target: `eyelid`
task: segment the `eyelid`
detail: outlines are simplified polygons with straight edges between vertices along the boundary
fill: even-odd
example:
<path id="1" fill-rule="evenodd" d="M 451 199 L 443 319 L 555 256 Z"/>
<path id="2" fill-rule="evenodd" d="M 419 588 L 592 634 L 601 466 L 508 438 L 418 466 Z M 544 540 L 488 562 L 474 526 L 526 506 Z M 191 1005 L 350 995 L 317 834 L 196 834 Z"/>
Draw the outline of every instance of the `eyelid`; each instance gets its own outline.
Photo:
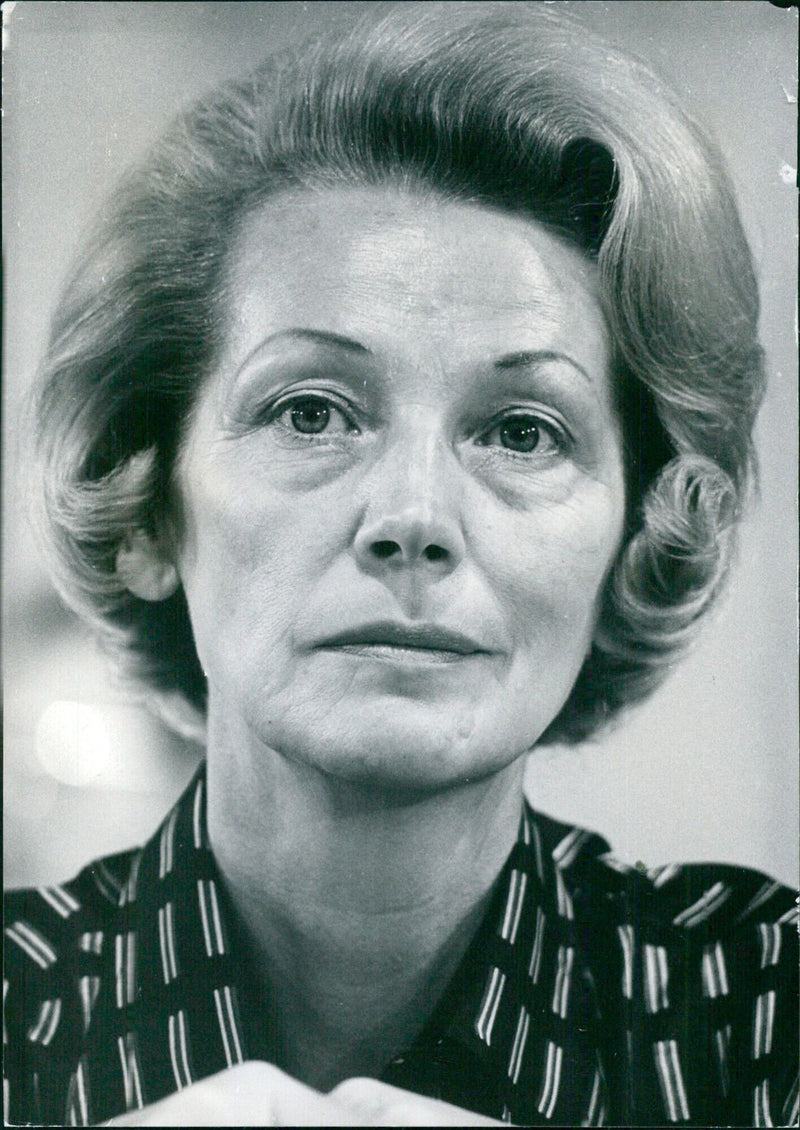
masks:
<path id="1" fill-rule="evenodd" d="M 528 416 L 534 418 L 538 425 L 542 425 L 552 436 L 554 441 L 562 449 L 566 449 L 572 442 L 572 437 L 565 424 L 555 419 L 548 413 L 537 408 L 520 406 L 506 408 L 495 414 L 481 430 L 479 440 L 487 435 L 505 421 L 513 417 Z"/>
<path id="2" fill-rule="evenodd" d="M 353 405 L 331 391 L 318 388 L 302 388 L 283 392 L 279 396 L 262 406 L 258 413 L 260 422 L 268 424 L 276 421 L 289 409 L 294 405 L 309 400 L 320 400 L 337 411 L 344 417 L 350 427 L 355 431 L 361 431 L 356 418 L 357 414 Z"/>

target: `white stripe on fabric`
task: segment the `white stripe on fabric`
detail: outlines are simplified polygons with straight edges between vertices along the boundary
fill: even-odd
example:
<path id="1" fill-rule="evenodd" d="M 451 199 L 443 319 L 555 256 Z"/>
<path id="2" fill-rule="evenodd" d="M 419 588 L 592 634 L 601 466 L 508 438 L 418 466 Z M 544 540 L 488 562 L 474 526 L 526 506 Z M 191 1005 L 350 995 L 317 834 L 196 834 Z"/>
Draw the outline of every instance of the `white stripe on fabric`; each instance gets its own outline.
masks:
<path id="1" fill-rule="evenodd" d="M 203 846 L 202 831 L 202 811 L 204 782 L 202 776 L 198 781 L 195 791 L 193 801 L 193 823 L 194 845 L 195 849 L 201 849 Z"/>
<path id="2" fill-rule="evenodd" d="M 648 873 L 655 888 L 659 888 L 664 885 L 678 875 L 682 869 L 682 865 L 673 863 L 657 867 Z"/>
<path id="3" fill-rule="evenodd" d="M 48 999 L 41 1002 L 37 1019 L 28 1029 L 27 1037 L 30 1042 L 39 1043 L 44 1046 L 48 1046 L 52 1040 L 58 1025 L 61 1014 L 61 999 Z"/>
<path id="4" fill-rule="evenodd" d="M 86 1068 L 84 1060 L 80 1059 L 76 1071 L 77 1094 L 82 1126 L 89 1125 L 90 1120 L 88 1106 L 88 1099 L 85 1075 Z"/>
<path id="5" fill-rule="evenodd" d="M 523 906 L 527 882 L 527 875 L 514 868 L 512 871 L 505 911 L 499 935 L 513 945 L 515 942 Z"/>
<path id="6" fill-rule="evenodd" d="M 142 1090 L 139 1067 L 139 1059 L 136 1042 L 137 1038 L 136 1033 L 132 1032 L 128 1034 L 128 1059 L 133 1086 L 135 1103 L 137 1108 L 141 1108 L 145 1105 Z"/>
<path id="7" fill-rule="evenodd" d="M 720 943 L 716 942 L 704 945 L 701 964 L 703 995 L 710 999 L 715 999 L 720 996 L 728 995 L 729 990 L 724 952 Z"/>
<path id="8" fill-rule="evenodd" d="M 226 952 L 218 903 L 216 885 L 213 880 L 197 880 L 198 896 L 207 956 L 222 955 Z"/>
<path id="9" fill-rule="evenodd" d="M 508 1068 L 508 1075 L 514 1084 L 517 1084 L 529 1031 L 530 1017 L 525 1007 L 521 1006 Z"/>
<path id="10" fill-rule="evenodd" d="M 732 1035 L 731 1025 L 727 1024 L 715 1032 L 715 1043 L 717 1054 L 722 1094 L 726 1099 L 730 1091 L 730 1073 L 729 1069 L 730 1055 L 730 1046 Z"/>
<path id="11" fill-rule="evenodd" d="M 475 1022 L 475 1029 L 480 1038 L 490 1047 L 492 1031 L 500 1001 L 506 981 L 506 975 L 496 967 L 492 967 L 479 1014 Z"/>
<path id="12" fill-rule="evenodd" d="M 162 971 L 165 984 L 169 984 L 171 980 L 175 980 L 177 976 L 177 962 L 174 935 L 173 902 L 169 901 L 165 906 L 158 909 L 159 939 L 162 963 Z"/>
<path id="13" fill-rule="evenodd" d="M 757 1127 L 772 1127 L 774 1124 L 771 1117 L 769 1095 L 769 1079 L 764 1079 L 754 1088 L 754 1125 Z"/>
<path id="14" fill-rule="evenodd" d="M 203 880 L 197 880 L 198 901 L 200 910 L 206 953 L 207 956 L 213 956 L 214 952 L 209 925 L 209 921 Z"/>
<path id="15" fill-rule="evenodd" d="M 235 997 L 236 989 L 229 986 L 223 986 L 223 995 L 229 1016 L 233 1047 L 237 1062 L 243 1062 L 244 1058 L 239 1037 L 239 1027 L 237 1019 L 237 1013 Z"/>
<path id="16" fill-rule="evenodd" d="M 5 934 L 10 938 L 21 948 L 42 968 L 46 969 L 56 961 L 57 957 L 56 951 L 48 941 L 28 923 L 19 919 L 10 926 L 5 928 Z"/>
<path id="17" fill-rule="evenodd" d="M 117 1037 L 117 1045 L 120 1062 L 123 1085 L 123 1089 L 126 1111 L 130 1111 L 133 1107 L 133 1090 L 126 1053 L 125 1042 L 122 1036 Z"/>
<path id="18" fill-rule="evenodd" d="M 80 908 L 80 904 L 76 901 L 72 895 L 60 886 L 56 885 L 49 888 L 40 886 L 37 890 L 42 899 L 48 903 L 64 920 Z"/>
<path id="19" fill-rule="evenodd" d="M 183 1076 L 181 1068 L 181 1064 L 177 1049 L 175 1030 L 176 1024 L 176 1018 L 174 1014 L 168 1015 L 168 1043 L 171 1063 L 176 1087 L 178 1091 L 182 1090 L 187 1084 Z"/>
<path id="20" fill-rule="evenodd" d="M 737 924 L 741 922 L 779 890 L 781 885 L 777 882 L 773 881 L 768 881 L 761 886 L 756 894 L 737 917 L 735 920 Z"/>
<path id="21" fill-rule="evenodd" d="M 185 1012 L 181 1008 L 176 1014 L 171 1014 L 168 1019 L 168 1035 L 170 1055 L 174 1076 L 178 1090 L 191 1085 L 193 1079 L 189 1064 L 188 1033 Z"/>
<path id="22" fill-rule="evenodd" d="M 794 906 L 789 908 L 786 912 L 777 919 L 778 924 L 788 924 L 795 923 L 800 915 L 800 907 Z"/>
<path id="23" fill-rule="evenodd" d="M 535 821 L 532 825 L 532 835 L 535 854 L 537 875 L 541 884 L 544 884 L 543 847 L 542 849 L 541 834 Z"/>
<path id="24" fill-rule="evenodd" d="M 565 884 L 563 876 L 560 870 L 556 869 L 554 873 L 556 885 L 558 912 L 560 916 L 569 920 L 573 920 L 574 914 L 572 900 Z"/>
<path id="25" fill-rule="evenodd" d="M 781 1124 L 784 1126 L 796 1126 L 800 1117 L 800 1079 L 796 1075 L 794 1082 L 788 1093 L 783 1110 Z"/>
<path id="26" fill-rule="evenodd" d="M 171 971 L 167 948 L 165 916 L 164 908 L 160 907 L 157 912 L 159 936 L 159 944 L 162 966 L 162 973 L 165 985 L 169 983 L 171 975 Z"/>
<path id="27" fill-rule="evenodd" d="M 170 971 L 172 979 L 177 978 L 178 973 L 177 954 L 175 942 L 174 917 L 174 905 L 170 900 L 165 907 L 166 933 L 167 947 Z"/>
<path id="28" fill-rule="evenodd" d="M 575 952 L 573 948 L 560 945 L 558 949 L 558 963 L 552 1005 L 552 1011 L 564 1019 L 566 1018 L 570 984 Z"/>
<path id="29" fill-rule="evenodd" d="M 600 1124 L 597 1120 L 600 1102 L 600 1098 L 602 1085 L 602 1077 L 600 1069 L 596 1068 L 589 1103 L 585 1117 L 580 1125 L 587 1127 L 591 1127 Z"/>
<path id="30" fill-rule="evenodd" d="M 537 1109 L 542 1114 L 549 1120 L 552 1118 L 559 1091 L 560 1079 L 563 1057 L 563 1048 L 548 1040 L 545 1063 L 545 1075 L 541 1094 Z"/>
<path id="31" fill-rule="evenodd" d="M 521 823 L 520 836 L 525 845 L 531 845 L 531 824 L 529 815 L 526 807 L 523 808 Z"/>
<path id="32" fill-rule="evenodd" d="M 87 975 L 79 978 L 78 982 L 80 1002 L 84 1028 L 84 1033 L 88 1031 L 91 1021 L 92 1013 L 99 993 L 101 982 L 100 977 L 93 975 Z"/>
<path id="33" fill-rule="evenodd" d="M 137 944 L 137 937 L 135 932 L 131 931 L 127 935 L 126 985 L 126 1002 L 130 1004 L 134 1003 L 136 996 Z"/>
<path id="34" fill-rule="evenodd" d="M 644 973 L 645 1002 L 648 1013 L 653 1014 L 669 1007 L 668 992 L 668 970 L 666 948 L 647 944 L 644 947 Z"/>
<path id="35" fill-rule="evenodd" d="M 129 931 L 124 934 L 116 934 L 115 939 L 115 982 L 117 1007 L 121 1008 L 134 1002 L 136 998 L 136 987 L 137 941 L 135 931 Z"/>
<path id="36" fill-rule="evenodd" d="M 233 997 L 230 986 L 224 986 L 222 990 L 214 989 L 214 996 L 219 1026 L 228 1067 L 244 1061 L 239 1037 Z"/>
<path id="37" fill-rule="evenodd" d="M 172 812 L 162 828 L 159 844 L 159 880 L 163 880 L 173 870 L 174 860 L 174 838 L 179 809 L 175 808 Z"/>
<path id="38" fill-rule="evenodd" d="M 552 852 L 552 857 L 557 867 L 561 869 L 568 869 L 574 862 L 581 848 L 589 838 L 589 832 L 579 828 L 573 828 L 560 842 Z"/>
<path id="39" fill-rule="evenodd" d="M 123 1086 L 126 1110 L 141 1109 L 144 1105 L 141 1083 L 136 1042 L 136 1033 L 128 1032 L 123 1036 L 118 1037 L 117 1044 L 123 1080 Z"/>
<path id="40" fill-rule="evenodd" d="M 528 973 L 534 985 L 538 982 L 542 956 L 544 933 L 546 918 L 541 908 L 536 907 L 536 920 L 535 933 Z"/>
<path id="41" fill-rule="evenodd" d="M 188 1085 L 192 1083 L 192 1075 L 189 1064 L 188 1035 L 186 1016 L 184 1010 L 179 1010 L 177 1016 L 178 1040 L 181 1062 Z"/>
<path id="42" fill-rule="evenodd" d="M 758 927 L 761 944 L 761 963 L 759 967 L 763 970 L 769 966 L 778 964 L 781 949 L 782 935 L 780 927 L 777 923 L 759 923 Z"/>
<path id="43" fill-rule="evenodd" d="M 115 978 L 116 1000 L 117 1008 L 122 1008 L 124 1005 L 124 936 L 119 934 L 115 936 L 114 949 L 115 947 Z"/>
<path id="44" fill-rule="evenodd" d="M 99 955 L 102 953 L 104 935 L 102 931 L 95 931 L 93 932 L 86 932 L 81 935 L 79 941 L 79 948 L 84 952 L 90 952 Z"/>
<path id="45" fill-rule="evenodd" d="M 676 1093 L 682 1118 L 688 1122 L 690 1114 L 677 1045 L 674 1040 L 669 1040 L 669 1052 L 676 1089 Z"/>
<path id="46" fill-rule="evenodd" d="M 71 1077 L 68 1100 L 69 1114 L 69 1125 L 89 1126 L 89 1116 L 86 1085 L 84 1074 L 85 1070 L 83 1058 L 78 1063 L 76 1070 Z"/>
<path id="47" fill-rule="evenodd" d="M 720 882 L 716 882 L 699 899 L 681 912 L 673 920 L 673 925 L 681 927 L 691 928 L 704 921 L 722 905 L 727 901 L 731 893 L 731 889 Z"/>
<path id="48" fill-rule="evenodd" d="M 223 933 L 221 918 L 218 903 L 216 882 L 213 879 L 208 881 L 208 887 L 209 897 L 212 915 L 211 920 L 213 924 L 216 947 L 216 952 L 220 955 L 225 954 L 226 948 Z"/>
<path id="49" fill-rule="evenodd" d="M 632 1000 L 633 992 L 633 968 L 634 934 L 633 926 L 629 924 L 624 924 L 617 927 L 617 931 L 620 939 L 623 959 L 622 984 L 622 992 L 626 999 Z"/>
<path id="50" fill-rule="evenodd" d="M 104 862 L 100 859 L 92 867 L 92 875 L 94 883 L 105 899 L 116 906 L 119 902 L 123 884 L 113 875 Z"/>
<path id="51" fill-rule="evenodd" d="M 120 896 L 120 907 L 135 902 L 137 897 L 138 883 L 138 876 L 142 858 L 141 850 L 132 860 L 129 876 L 126 886 L 123 889 Z"/>
<path id="52" fill-rule="evenodd" d="M 754 1026 L 753 1056 L 756 1060 L 770 1053 L 772 1046 L 776 999 L 776 990 L 770 990 L 759 995 L 756 999 Z"/>
<path id="53" fill-rule="evenodd" d="M 679 1059 L 677 1046 L 675 1040 L 665 1040 L 654 1043 L 655 1063 L 668 1119 L 672 1122 L 687 1121 L 690 1117 Z"/>
<path id="54" fill-rule="evenodd" d="M 214 993 L 215 1006 L 217 1011 L 218 1022 L 224 1050 L 228 1066 L 232 1066 L 234 1061 L 232 1055 L 230 1043 L 227 1032 L 220 991 L 215 988 Z"/>

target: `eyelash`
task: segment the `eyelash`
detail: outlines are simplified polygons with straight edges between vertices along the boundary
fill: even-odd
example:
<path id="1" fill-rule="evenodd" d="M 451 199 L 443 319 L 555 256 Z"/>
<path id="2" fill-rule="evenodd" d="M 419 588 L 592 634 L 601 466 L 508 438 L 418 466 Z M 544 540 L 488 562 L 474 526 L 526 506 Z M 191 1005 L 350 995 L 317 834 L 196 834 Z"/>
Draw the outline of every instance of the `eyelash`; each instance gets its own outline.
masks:
<path id="1" fill-rule="evenodd" d="M 493 432 L 508 426 L 515 421 L 530 420 L 539 436 L 543 433 L 547 434 L 558 454 L 562 453 L 568 448 L 569 438 L 564 428 L 551 419 L 531 409 L 507 409 L 493 419 L 477 440 L 478 445 L 491 450 L 502 450 L 505 457 L 524 459 L 530 458 L 539 451 L 541 444 L 539 440 L 530 452 L 518 451 L 500 444 L 490 444 L 487 437 Z"/>
<path id="2" fill-rule="evenodd" d="M 283 426 L 295 441 L 311 443 L 330 442 L 337 435 L 361 432 L 351 409 L 326 392 L 302 392 L 278 401 L 264 413 L 263 423 Z M 493 431 L 507 427 L 515 421 L 530 420 L 538 435 L 547 434 L 558 453 L 563 453 L 569 445 L 569 437 L 564 428 L 551 419 L 530 409 L 505 409 L 494 418 L 475 440 L 476 444 L 489 450 L 503 451 L 505 457 L 525 460 L 533 456 L 542 445 L 539 439 L 531 451 L 519 451 L 501 444 L 492 444 L 487 440 Z M 295 409 L 304 403 L 321 405 L 328 411 L 332 410 L 340 415 L 347 426 L 346 433 L 331 433 L 327 431 L 327 422 L 320 431 L 303 432 L 283 420 Z"/>
<path id="3" fill-rule="evenodd" d="M 356 433 L 361 431 L 353 418 L 352 411 L 328 393 L 302 392 L 286 398 L 269 407 L 263 416 L 263 423 L 282 426 L 296 439 L 312 442 L 320 442 L 327 437 L 328 443 L 332 436 L 323 429 L 319 432 L 302 432 L 298 429 L 293 429 L 289 423 L 284 423 L 283 419 L 300 405 L 315 403 L 323 406 L 328 410 L 332 409 L 341 416 L 347 425 L 347 431 Z"/>

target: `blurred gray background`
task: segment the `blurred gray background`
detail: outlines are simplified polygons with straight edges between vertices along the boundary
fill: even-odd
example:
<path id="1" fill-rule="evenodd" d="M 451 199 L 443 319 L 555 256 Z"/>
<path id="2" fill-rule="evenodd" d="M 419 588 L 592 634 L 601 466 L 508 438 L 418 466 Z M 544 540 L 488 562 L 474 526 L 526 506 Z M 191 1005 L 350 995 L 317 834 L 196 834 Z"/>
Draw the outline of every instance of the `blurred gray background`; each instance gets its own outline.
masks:
<path id="1" fill-rule="evenodd" d="M 4 416 L 5 867 L 7 885 L 62 880 L 94 855 L 131 845 L 151 833 L 195 766 L 200 751 L 171 736 L 116 689 L 92 643 L 50 590 L 27 522 L 28 450 L 21 410 L 44 345 L 49 315 L 77 241 L 122 169 L 140 154 L 177 107 L 223 78 L 241 72 L 296 31 L 356 20 L 373 3 L 98 3 L 24 1 L 4 4 L 3 234 L 5 259 Z M 672 859 L 719 859 L 754 866 L 796 883 L 798 831 L 796 606 L 795 602 L 797 393 L 796 388 L 796 13 L 761 0 L 574 0 L 564 4 L 582 20 L 649 61 L 678 87 L 693 113 L 721 137 L 735 181 L 761 278 L 770 389 L 757 431 L 763 478 L 761 502 L 748 521 L 731 593 L 697 646 L 656 696 L 600 742 L 572 751 L 539 751 L 530 758 L 527 786 L 533 803 L 556 816 L 606 833 L 622 858 L 654 865 Z"/>

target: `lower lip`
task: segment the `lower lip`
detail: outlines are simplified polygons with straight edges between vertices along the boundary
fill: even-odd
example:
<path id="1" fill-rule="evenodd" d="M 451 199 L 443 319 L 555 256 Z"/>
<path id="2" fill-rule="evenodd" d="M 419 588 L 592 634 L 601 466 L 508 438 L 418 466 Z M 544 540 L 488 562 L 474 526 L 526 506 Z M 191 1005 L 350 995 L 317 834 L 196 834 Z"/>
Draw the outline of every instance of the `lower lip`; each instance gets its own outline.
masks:
<path id="1" fill-rule="evenodd" d="M 487 653 L 478 651 L 467 653 L 461 653 L 444 649 L 399 646 L 386 644 L 349 644 L 326 648 L 325 650 L 353 657 L 409 666 L 449 665 L 476 658 Z"/>

